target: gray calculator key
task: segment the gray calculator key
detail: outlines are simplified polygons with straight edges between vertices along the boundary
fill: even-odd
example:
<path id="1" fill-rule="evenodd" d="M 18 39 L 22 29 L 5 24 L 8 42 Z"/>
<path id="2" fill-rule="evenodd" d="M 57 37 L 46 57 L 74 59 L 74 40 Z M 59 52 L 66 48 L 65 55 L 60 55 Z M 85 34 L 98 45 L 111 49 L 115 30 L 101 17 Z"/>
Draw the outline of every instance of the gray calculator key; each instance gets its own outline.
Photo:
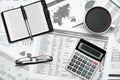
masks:
<path id="1" fill-rule="evenodd" d="M 83 74 L 82 72 L 81 76 L 85 77 L 86 74 Z"/>
<path id="2" fill-rule="evenodd" d="M 92 68 L 96 68 L 96 65 L 92 65 Z"/>
<path id="3" fill-rule="evenodd" d="M 71 70 L 74 72 L 76 72 L 76 69 L 74 68 Z"/>
<path id="4" fill-rule="evenodd" d="M 86 73 L 84 72 L 82 72 L 81 76 L 85 77 Z"/>
<path id="5" fill-rule="evenodd" d="M 82 73 L 80 71 L 76 71 L 78 72 L 76 73 L 80 75 Z"/>
<path id="6" fill-rule="evenodd" d="M 82 58 L 85 56 L 81 55 L 79 56 Z"/>
<path id="7" fill-rule="evenodd" d="M 70 61 L 74 62 L 77 60 L 73 59 Z"/>
<path id="8" fill-rule="evenodd" d="M 85 64 L 88 62 L 85 60 L 81 61 Z"/>
<path id="9" fill-rule="evenodd" d="M 86 65 L 82 64 L 79 66 L 83 67 Z"/>
<path id="10" fill-rule="evenodd" d="M 82 61 L 82 58 L 78 58 L 79 61 Z"/>
<path id="11" fill-rule="evenodd" d="M 89 66 L 85 66 L 85 69 L 88 70 L 89 68 Z"/>
<path id="12" fill-rule="evenodd" d="M 75 55 L 72 57 L 75 59 L 79 58 Z"/>
<path id="13" fill-rule="evenodd" d="M 83 58 L 86 60 L 88 60 L 88 58 L 86 57 Z"/>
<path id="14" fill-rule="evenodd" d="M 78 68 L 78 65 L 74 65 L 74 68 Z"/>
<path id="15" fill-rule="evenodd" d="M 75 52 L 75 55 L 79 56 L 79 53 L 77 52 Z"/>
<path id="16" fill-rule="evenodd" d="M 77 61 L 76 64 L 79 65 L 80 63 L 81 62 Z"/>
<path id="17" fill-rule="evenodd" d="M 71 61 L 69 64 L 69 65 L 73 66 L 74 65 Z"/>
<path id="18" fill-rule="evenodd" d="M 94 69 L 91 68 L 90 71 L 93 72 L 94 72 Z"/>
<path id="19" fill-rule="evenodd" d="M 89 62 L 92 63 L 93 61 L 94 60 L 90 60 L 89 58 Z"/>
<path id="20" fill-rule="evenodd" d="M 78 70 L 83 71 L 83 68 L 81 67 L 78 68 L 80 69 Z"/>
<path id="21" fill-rule="evenodd" d="M 85 70 L 83 70 L 83 73 L 86 74 L 88 72 Z"/>
<path id="22" fill-rule="evenodd" d="M 70 66 L 66 67 L 70 70 L 73 68 Z"/>
<path id="23" fill-rule="evenodd" d="M 87 63 L 88 66 L 91 66 L 91 63 Z"/>
<path id="24" fill-rule="evenodd" d="M 89 79 L 90 79 L 90 76 L 87 75 L 86 78 Z"/>
<path id="25" fill-rule="evenodd" d="M 93 74 L 91 72 L 87 72 L 89 73 L 87 74 L 91 76 Z"/>

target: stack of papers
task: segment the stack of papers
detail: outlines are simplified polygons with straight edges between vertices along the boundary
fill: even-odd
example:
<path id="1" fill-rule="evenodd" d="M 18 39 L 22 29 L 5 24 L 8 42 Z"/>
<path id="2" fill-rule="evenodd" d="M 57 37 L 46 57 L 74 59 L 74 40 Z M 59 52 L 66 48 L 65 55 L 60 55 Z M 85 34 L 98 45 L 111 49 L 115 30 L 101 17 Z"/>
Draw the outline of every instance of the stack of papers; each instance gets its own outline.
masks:
<path id="1" fill-rule="evenodd" d="M 55 30 L 53 33 L 47 34 L 34 38 L 34 40 L 32 43 L 29 39 L 12 44 L 7 43 L 7 38 L 5 32 L 1 19 L 0 20 L 0 48 L 0 61 L 1 59 L 0 66 L 0 79 L 7 80 L 12 79 L 12 80 L 16 79 L 19 80 L 23 79 L 36 80 L 48 80 L 46 79 L 53 80 L 80 80 L 79 78 L 70 73 L 65 70 L 65 66 L 75 47 L 80 38 L 84 38 L 104 49 L 107 50 L 107 54 L 102 64 L 95 75 L 93 80 L 103 80 L 120 79 L 119 75 L 120 73 L 120 69 L 119 71 L 120 65 L 120 37 L 119 38 L 120 30 L 120 22 L 119 24 L 120 16 L 120 10 L 118 6 L 117 6 L 109 0 L 104 0 L 106 1 L 100 0 L 95 0 L 95 2 L 91 4 L 93 5 L 91 6 L 102 6 L 109 10 L 112 16 L 113 21 L 112 23 L 118 26 L 117 27 L 116 29 L 112 29 L 108 32 L 107 36 L 95 36 L 91 34 L 86 34 L 88 33 L 86 29 L 85 30 L 84 25 L 79 25 L 83 21 L 84 17 L 83 17 L 86 12 L 86 10 L 85 6 L 89 1 L 84 0 L 86 1 L 75 0 L 76 5 L 74 8 L 74 4 L 72 0 L 59 1 L 55 0 L 47 1 L 49 8 L 51 16 L 50 15 L 54 28 L 60 30 Z M 53 62 L 42 64 L 33 65 L 25 66 L 21 67 L 15 66 L 15 60 L 21 57 L 27 56 L 26 55 L 26 53 L 31 53 L 33 57 L 34 56 L 45 54 L 53 56 L 54 59 Z M 20 0 L 14 1 L 16 0 L 1 0 L 0 3 L 0 10 L 2 11 L 13 8 L 17 7 L 22 4 L 27 4 L 33 2 L 33 0 Z M 74 11 L 77 5 L 81 11 L 77 10 L 78 12 L 74 13 L 73 11 Z M 118 0 L 114 0 L 114 2 L 118 5 L 120 5 L 120 1 Z M 77 25 L 79 26 L 73 28 L 76 24 Z M 81 3 L 79 5 L 78 1 L 79 2 Z M 65 13 L 63 14 L 60 13 Z M 114 77 L 112 76 L 115 75 Z"/>

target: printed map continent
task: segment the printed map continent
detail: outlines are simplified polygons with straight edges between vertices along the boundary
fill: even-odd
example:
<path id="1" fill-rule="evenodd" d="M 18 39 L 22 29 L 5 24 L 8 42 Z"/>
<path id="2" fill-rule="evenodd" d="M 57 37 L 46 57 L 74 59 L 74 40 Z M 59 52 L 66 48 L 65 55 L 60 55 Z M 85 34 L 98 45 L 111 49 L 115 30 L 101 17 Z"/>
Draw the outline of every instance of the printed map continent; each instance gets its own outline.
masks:
<path id="1" fill-rule="evenodd" d="M 71 22 L 75 22 L 77 20 L 73 17 L 71 17 L 70 12 L 70 4 L 67 4 L 63 6 L 58 8 L 57 12 L 54 12 L 53 17 L 53 22 L 58 24 L 60 26 L 63 24 L 62 19 L 65 18 L 70 19 Z"/>

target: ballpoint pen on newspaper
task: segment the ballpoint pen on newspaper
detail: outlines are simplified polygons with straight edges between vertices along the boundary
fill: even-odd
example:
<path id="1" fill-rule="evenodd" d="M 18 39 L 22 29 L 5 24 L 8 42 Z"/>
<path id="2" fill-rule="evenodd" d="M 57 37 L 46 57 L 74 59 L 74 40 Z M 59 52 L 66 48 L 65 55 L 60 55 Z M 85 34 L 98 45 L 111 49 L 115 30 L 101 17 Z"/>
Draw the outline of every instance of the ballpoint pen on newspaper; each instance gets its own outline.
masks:
<path id="1" fill-rule="evenodd" d="M 23 6 L 21 5 L 20 7 L 22 12 L 25 23 L 29 36 L 31 39 L 32 41 L 33 39 L 32 34 L 28 20 L 26 12 Z"/>
<path id="2" fill-rule="evenodd" d="M 27 65 L 31 64 L 44 63 L 53 61 L 53 57 L 48 55 L 39 55 L 41 56 L 29 57 L 25 57 L 18 59 L 15 61 L 17 67 L 18 66 Z"/>

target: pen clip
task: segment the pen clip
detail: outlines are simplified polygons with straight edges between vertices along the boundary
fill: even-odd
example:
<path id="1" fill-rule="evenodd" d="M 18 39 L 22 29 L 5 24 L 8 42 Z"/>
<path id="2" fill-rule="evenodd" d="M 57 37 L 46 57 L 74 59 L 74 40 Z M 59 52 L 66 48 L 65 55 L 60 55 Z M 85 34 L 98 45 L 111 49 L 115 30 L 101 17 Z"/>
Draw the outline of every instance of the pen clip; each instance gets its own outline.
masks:
<path id="1" fill-rule="evenodd" d="M 27 19 L 26 11 L 25 11 L 23 6 L 22 5 L 20 6 L 23 16 L 23 17 L 26 21 Z"/>

